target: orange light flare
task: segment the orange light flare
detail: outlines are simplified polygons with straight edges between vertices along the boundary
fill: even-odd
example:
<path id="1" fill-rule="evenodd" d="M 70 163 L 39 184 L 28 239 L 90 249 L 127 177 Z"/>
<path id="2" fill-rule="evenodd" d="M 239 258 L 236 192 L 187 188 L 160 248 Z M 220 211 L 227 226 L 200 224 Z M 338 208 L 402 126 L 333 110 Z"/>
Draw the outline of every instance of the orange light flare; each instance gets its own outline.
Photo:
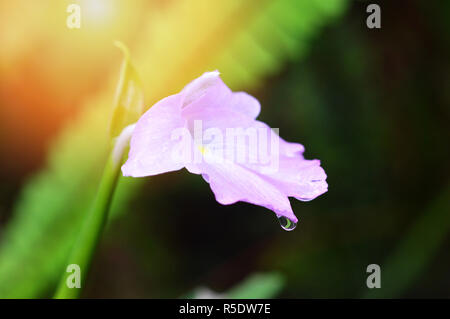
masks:
<path id="1" fill-rule="evenodd" d="M 23 0 L 10 1 L 0 0 L 0 155 L 0 176 L 13 177 L 22 175 L 39 166 L 44 158 L 49 141 L 55 136 L 65 122 L 77 113 L 84 99 L 106 85 L 105 81 L 110 78 L 111 72 L 118 72 L 121 61 L 121 54 L 113 45 L 113 40 L 120 40 L 131 47 L 139 36 L 146 5 L 144 0 L 123 1 L 119 0 L 66 0 L 62 1 L 46 0 L 35 1 Z M 69 4 L 79 4 L 81 9 L 81 29 L 69 29 L 66 23 L 70 14 L 66 11 Z"/>

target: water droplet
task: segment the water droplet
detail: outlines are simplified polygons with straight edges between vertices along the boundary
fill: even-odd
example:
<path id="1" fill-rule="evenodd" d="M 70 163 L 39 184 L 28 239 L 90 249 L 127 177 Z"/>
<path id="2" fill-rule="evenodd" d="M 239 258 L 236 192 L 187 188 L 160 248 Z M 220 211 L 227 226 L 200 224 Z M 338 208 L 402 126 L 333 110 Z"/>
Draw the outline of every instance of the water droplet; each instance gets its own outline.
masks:
<path id="1" fill-rule="evenodd" d="M 278 216 L 278 218 L 281 228 L 287 231 L 291 231 L 295 229 L 297 225 L 298 224 L 289 219 L 283 216 Z"/>

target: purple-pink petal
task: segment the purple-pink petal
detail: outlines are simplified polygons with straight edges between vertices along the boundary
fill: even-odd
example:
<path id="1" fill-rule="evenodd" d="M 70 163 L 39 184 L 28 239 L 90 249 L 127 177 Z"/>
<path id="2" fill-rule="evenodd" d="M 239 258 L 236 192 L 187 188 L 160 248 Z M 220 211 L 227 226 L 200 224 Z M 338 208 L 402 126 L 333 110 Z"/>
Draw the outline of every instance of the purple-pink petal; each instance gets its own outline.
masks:
<path id="1" fill-rule="evenodd" d="M 208 181 L 217 201 L 224 205 L 234 204 L 239 201 L 247 202 L 253 204 L 263 206 L 273 211 L 279 215 L 287 217 L 297 224 L 297 219 L 293 212 L 287 196 L 274 185 L 264 179 L 256 173 L 230 161 L 225 160 L 221 163 L 214 163 L 214 165 L 206 163 L 201 164 L 202 177 Z"/>
<path id="2" fill-rule="evenodd" d="M 174 147 L 178 146 L 178 142 L 172 138 L 173 130 L 186 126 L 186 120 L 181 117 L 181 96 L 177 95 L 172 95 L 158 102 L 143 115 L 138 121 L 134 130 L 130 143 L 130 150 L 128 159 L 122 167 L 122 172 L 124 176 L 140 177 L 161 174 L 166 172 L 175 171 L 183 168 L 184 164 L 178 161 L 174 161 L 172 154 Z"/>
<path id="3" fill-rule="evenodd" d="M 304 201 L 312 200 L 327 191 L 326 175 L 318 160 L 305 160 L 303 156 L 304 148 L 301 144 L 288 142 L 279 137 L 268 125 L 255 119 L 260 114 L 260 105 L 258 100 L 244 92 L 232 92 L 220 78 L 218 71 L 206 73 L 190 83 L 179 93 L 168 97 L 155 104 L 138 121 L 131 139 L 129 158 L 122 168 L 123 175 L 137 177 L 154 175 L 185 168 L 191 173 L 200 174 L 209 183 L 217 201 L 222 204 L 226 205 L 241 201 L 265 207 L 273 211 L 279 216 L 283 216 L 296 223 L 297 219 L 292 210 L 288 197 L 292 197 Z M 235 144 L 234 139 L 226 139 L 229 129 L 242 130 L 244 135 L 243 143 Z M 263 138 L 271 145 L 261 151 L 259 140 L 257 144 L 250 133 L 258 131 L 257 139 Z M 245 152 L 245 161 L 240 161 L 228 155 L 241 151 Z M 174 152 L 180 150 L 190 155 L 182 160 L 174 158 Z M 174 133 L 178 130 L 185 131 L 184 139 L 174 139 Z M 251 153 L 256 144 L 259 148 L 257 153 Z M 201 138 L 196 137 L 199 129 Z"/>

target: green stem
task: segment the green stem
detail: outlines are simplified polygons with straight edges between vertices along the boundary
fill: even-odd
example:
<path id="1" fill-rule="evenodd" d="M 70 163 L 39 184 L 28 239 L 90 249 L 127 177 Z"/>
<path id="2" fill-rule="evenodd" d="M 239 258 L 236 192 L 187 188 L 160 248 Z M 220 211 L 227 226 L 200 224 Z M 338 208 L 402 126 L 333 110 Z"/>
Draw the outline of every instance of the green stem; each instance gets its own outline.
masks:
<path id="1" fill-rule="evenodd" d="M 78 298 L 85 283 L 85 279 L 89 269 L 93 255 L 99 242 L 102 233 L 107 220 L 110 207 L 113 196 L 117 183 L 119 175 L 121 161 L 113 158 L 112 152 L 106 164 L 93 207 L 89 214 L 86 218 L 81 230 L 71 252 L 67 265 L 75 264 L 80 267 L 81 288 L 70 288 L 66 282 L 71 273 L 65 272 L 61 279 L 56 293 L 53 298 L 62 299 Z"/>

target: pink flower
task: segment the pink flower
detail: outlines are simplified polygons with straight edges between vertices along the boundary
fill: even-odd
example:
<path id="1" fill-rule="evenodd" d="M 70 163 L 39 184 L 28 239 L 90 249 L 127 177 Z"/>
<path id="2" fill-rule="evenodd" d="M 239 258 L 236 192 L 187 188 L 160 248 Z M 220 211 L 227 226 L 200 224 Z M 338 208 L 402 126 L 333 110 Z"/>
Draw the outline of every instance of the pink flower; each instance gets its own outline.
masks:
<path id="1" fill-rule="evenodd" d="M 123 176 L 141 177 L 154 175 L 186 168 L 189 172 L 202 175 L 209 184 L 218 202 L 225 205 L 242 201 L 265 207 L 275 212 L 286 223 L 292 222 L 293 226 L 283 225 L 285 229 L 295 227 L 297 219 L 292 210 L 288 197 L 293 197 L 302 201 L 309 201 L 327 191 L 326 175 L 318 160 L 307 160 L 303 158 L 304 147 L 300 144 L 286 142 L 264 123 L 256 120 L 260 112 L 260 104 L 255 98 L 243 92 L 232 92 L 219 77 L 219 71 L 205 73 L 190 83 L 179 93 L 165 98 L 154 105 L 139 119 L 132 134 L 128 160 L 122 167 Z"/>

